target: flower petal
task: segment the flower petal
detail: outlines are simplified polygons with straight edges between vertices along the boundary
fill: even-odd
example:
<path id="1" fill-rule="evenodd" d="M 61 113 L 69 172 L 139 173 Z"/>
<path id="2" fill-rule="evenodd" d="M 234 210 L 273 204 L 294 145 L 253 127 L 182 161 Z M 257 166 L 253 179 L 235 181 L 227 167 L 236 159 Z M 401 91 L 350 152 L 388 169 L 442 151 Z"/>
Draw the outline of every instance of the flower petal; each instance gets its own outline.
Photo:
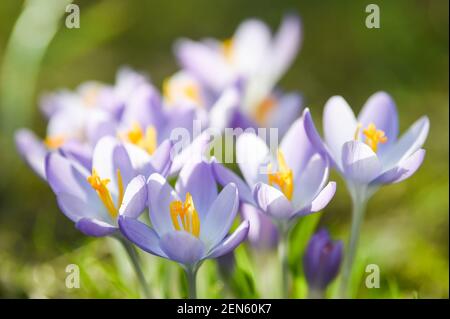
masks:
<path id="1" fill-rule="evenodd" d="M 293 205 L 295 209 L 299 209 L 310 204 L 311 202 L 323 188 L 328 180 L 329 170 L 327 160 L 318 154 L 314 154 L 310 159 L 294 181 L 294 193 L 292 199 Z"/>
<path id="2" fill-rule="evenodd" d="M 81 218 L 75 225 L 77 229 L 86 235 L 96 237 L 102 237 L 107 236 L 112 234 L 118 230 L 118 228 L 107 223 L 96 219 L 85 218 Z"/>
<path id="3" fill-rule="evenodd" d="M 201 221 L 203 220 L 212 204 L 217 197 L 217 185 L 213 173 L 211 164 L 203 161 L 203 162 L 185 165 L 180 172 L 175 188 L 176 191 L 183 200 L 189 191 L 193 199 L 195 207 L 199 215 Z"/>
<path id="4" fill-rule="evenodd" d="M 371 185 L 387 184 L 396 183 L 400 182 L 408 178 L 414 174 L 418 170 L 422 163 L 424 159 L 425 155 L 425 149 L 420 149 L 406 159 L 401 161 L 397 166 L 385 172 L 371 182 Z"/>
<path id="5" fill-rule="evenodd" d="M 284 136 L 292 123 L 292 119 L 298 118 L 299 115 L 302 108 L 302 104 L 303 100 L 301 95 L 296 93 L 283 94 L 279 99 L 277 103 L 273 110 L 268 114 L 268 121 L 266 126 L 270 128 L 274 128 L 278 129 L 278 136 Z"/>
<path id="6" fill-rule="evenodd" d="M 45 172 L 45 159 L 47 152 L 47 150 L 43 144 L 33 132 L 27 129 L 21 129 L 15 133 L 15 141 L 19 154 L 23 157 L 26 162 L 41 178 L 46 179 Z"/>
<path id="7" fill-rule="evenodd" d="M 428 135 L 430 123 L 428 117 L 424 116 L 418 120 L 409 128 L 407 132 L 403 134 L 396 144 L 392 145 L 390 149 L 385 152 L 381 157 L 384 169 L 389 169 L 394 167 L 400 162 L 405 159 L 409 157 L 414 153 L 421 148 L 425 141 Z"/>
<path id="8" fill-rule="evenodd" d="M 342 148 L 345 143 L 354 139 L 354 135 L 357 127 L 357 122 L 353 111 L 343 97 L 339 96 L 333 96 L 326 103 L 323 115 L 323 124 L 325 141 L 328 146 L 334 161 L 339 165 L 337 166 L 342 167 L 341 161 L 342 155 Z"/>
<path id="9" fill-rule="evenodd" d="M 158 236 L 154 230 L 143 223 L 135 219 L 124 216 L 120 216 L 118 221 L 120 230 L 123 235 L 137 246 L 143 250 L 152 254 L 163 257 L 167 258 L 166 254 L 161 250 L 160 245 L 160 240 Z"/>
<path id="10" fill-rule="evenodd" d="M 385 135 L 388 139 L 385 144 L 380 144 L 378 148 L 378 154 L 382 153 L 397 140 L 398 132 L 398 116 L 395 104 L 391 96 L 384 92 L 378 92 L 369 97 L 369 98 L 363 107 L 358 117 L 358 122 L 360 122 L 364 128 L 373 122 L 378 130 L 384 131 Z M 362 133 L 360 133 L 360 138 L 362 138 Z"/>
<path id="11" fill-rule="evenodd" d="M 268 185 L 264 183 L 258 183 L 254 188 L 253 192 L 254 198 L 259 208 L 266 214 L 276 220 L 285 220 L 289 219 L 293 212 L 293 208 L 291 203 L 285 196 L 281 191 L 274 187 Z"/>
<path id="12" fill-rule="evenodd" d="M 264 249 L 271 248 L 275 247 L 278 241 L 278 232 L 277 228 L 270 218 L 259 209 L 253 206 L 248 204 L 242 203 L 240 206 L 240 211 L 243 219 L 249 221 L 250 225 L 248 236 L 249 241 L 253 247 Z"/>
<path id="13" fill-rule="evenodd" d="M 304 117 L 302 116 L 294 122 L 285 135 L 282 140 L 280 148 L 283 154 L 288 167 L 292 169 L 294 177 L 295 178 L 301 174 L 307 165 L 311 158 L 311 156 L 315 153 L 315 149 L 311 143 L 306 133 L 304 123 Z"/>
<path id="14" fill-rule="evenodd" d="M 271 43 L 271 32 L 266 24 L 259 20 L 253 19 L 249 19 L 240 24 L 233 37 L 233 44 L 232 59 L 240 73 L 245 76 L 251 75 L 258 71 L 263 61 L 266 57 Z"/>
<path id="15" fill-rule="evenodd" d="M 200 229 L 200 237 L 208 249 L 213 247 L 223 239 L 229 231 L 237 212 L 239 204 L 239 200 L 237 188 L 234 184 L 228 184 L 220 193 L 210 207 L 207 214 L 203 220 Z"/>
<path id="16" fill-rule="evenodd" d="M 249 230 L 249 221 L 244 220 L 233 233 L 226 237 L 220 244 L 213 248 L 209 254 L 208 254 L 207 258 L 216 258 L 224 255 L 230 252 L 236 248 L 241 242 L 245 240 L 248 234 Z"/>
<path id="17" fill-rule="evenodd" d="M 369 146 L 364 143 L 357 141 L 351 141 L 344 144 L 342 154 L 342 161 L 344 176 L 357 184 L 368 184 L 381 173 L 381 164 L 377 156 Z"/>
<path id="18" fill-rule="evenodd" d="M 262 165 L 269 165 L 269 150 L 265 142 L 261 138 L 254 134 L 250 133 L 243 133 L 238 137 L 236 145 L 236 158 L 241 171 L 247 183 L 252 187 L 258 182 L 263 180 L 263 177 L 261 173 Z"/>
<path id="19" fill-rule="evenodd" d="M 139 175 L 132 179 L 126 188 L 123 199 L 122 204 L 119 210 L 119 214 L 132 218 L 138 218 L 145 209 L 147 202 L 147 186 L 145 176 Z"/>
<path id="20" fill-rule="evenodd" d="M 180 200 L 178 196 L 164 177 L 156 173 L 151 175 L 147 183 L 148 191 L 149 214 L 152 225 L 156 232 L 160 237 L 174 229 L 170 214 L 170 203 L 176 200 Z"/>
<path id="21" fill-rule="evenodd" d="M 312 201 L 310 204 L 298 211 L 294 215 L 295 217 L 299 217 L 308 215 L 312 213 L 318 212 L 325 208 L 334 196 L 336 189 L 336 182 L 329 182 L 319 193 Z"/>
<path id="22" fill-rule="evenodd" d="M 217 162 L 218 161 L 213 160 L 212 165 L 213 171 L 216 179 L 218 183 L 224 186 L 230 183 L 234 183 L 237 187 L 240 199 L 245 202 L 252 204 L 255 204 L 253 199 L 251 190 L 247 184 L 235 173 L 231 170 L 226 167 L 222 164 Z"/>
<path id="23" fill-rule="evenodd" d="M 75 162 L 64 157 L 58 153 L 48 153 L 46 160 L 46 175 L 49 185 L 56 194 L 63 193 L 71 194 L 81 199 L 86 202 L 90 202 L 92 200 L 97 198 L 97 194 L 95 192 L 90 186 L 87 180 L 89 173 L 84 167 Z"/>
<path id="24" fill-rule="evenodd" d="M 123 180 L 123 184 L 127 185 L 135 175 L 130 158 L 124 146 L 116 139 L 112 137 L 102 137 L 95 147 L 93 157 L 93 163 L 92 165 L 102 179 L 111 179 L 110 188 L 111 193 L 117 194 L 118 190 L 117 187 L 118 183 L 117 176 L 117 172 L 119 169 Z"/>
<path id="25" fill-rule="evenodd" d="M 268 68 L 273 78 L 273 82 L 277 82 L 280 78 L 287 70 L 297 55 L 302 39 L 302 33 L 299 16 L 289 15 L 284 18 L 280 27 L 274 38 L 272 50 L 267 64 Z"/>
<path id="26" fill-rule="evenodd" d="M 164 176 L 167 176 L 170 170 L 170 167 L 172 163 L 171 156 L 171 150 L 173 145 L 170 140 L 164 140 L 158 147 L 153 154 L 150 161 L 155 172 L 159 173 Z"/>
<path id="27" fill-rule="evenodd" d="M 184 231 L 173 231 L 167 233 L 160 238 L 160 246 L 162 250 L 167 256 L 170 259 L 180 263 L 184 265 L 193 265 L 200 261 L 204 257 L 205 251 L 205 246 L 202 241 L 190 234 Z"/>

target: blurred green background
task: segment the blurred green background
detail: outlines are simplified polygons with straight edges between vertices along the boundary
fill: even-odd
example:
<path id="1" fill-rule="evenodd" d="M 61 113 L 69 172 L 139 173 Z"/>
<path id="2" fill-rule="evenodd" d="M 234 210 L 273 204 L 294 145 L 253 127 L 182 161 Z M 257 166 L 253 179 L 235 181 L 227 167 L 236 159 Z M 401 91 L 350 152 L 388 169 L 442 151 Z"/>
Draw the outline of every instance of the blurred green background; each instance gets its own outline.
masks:
<path id="1" fill-rule="evenodd" d="M 12 142 L 12 130 L 27 126 L 44 136 L 45 122 L 37 109 L 38 97 L 44 92 L 64 87 L 73 88 L 85 80 L 113 81 L 117 69 L 125 64 L 146 72 L 159 88 L 164 78 L 178 69 L 172 50 L 174 40 L 182 36 L 198 39 L 209 36 L 223 39 L 229 37 L 242 19 L 260 17 L 275 29 L 284 13 L 295 12 L 302 17 L 305 39 L 300 54 L 279 85 L 285 90 L 301 90 L 316 122 L 320 123 L 324 102 L 335 93 L 343 96 L 358 111 L 370 94 L 382 89 L 393 95 L 399 109 L 401 132 L 422 115 L 429 115 L 431 130 L 425 146 L 427 153 L 423 166 L 412 178 L 397 185 L 384 187 L 371 199 L 363 227 L 354 283 L 354 294 L 361 298 L 448 298 L 449 272 L 448 148 L 449 144 L 448 0 L 422 1 L 401 0 L 393 1 L 279 1 L 197 0 L 185 1 L 99 0 L 73 1 L 81 8 L 81 29 L 66 29 L 61 18 L 55 30 L 51 10 L 34 10 L 18 31 L 24 43 L 5 55 L 11 33 L 26 1 L 2 0 L 0 6 L 0 71 L 2 75 L 0 153 L 0 297 L 60 297 L 65 298 L 86 297 L 139 297 L 138 287 L 132 270 L 120 246 L 112 240 L 86 238 L 73 228 L 73 224 L 59 212 L 52 192 L 19 158 Z M 237 268 L 228 284 L 221 279 L 214 261 L 207 262 L 199 273 L 199 297 L 277 297 L 271 285 L 274 254 L 251 251 L 247 246 L 236 251 Z M 335 238 L 347 240 L 351 204 L 343 183 L 339 183 L 336 197 L 322 214 L 305 218 L 291 235 L 291 266 L 295 275 L 293 297 L 305 297 L 305 283 L 301 273 L 301 255 L 308 233 L 319 223 L 328 227 Z M 176 265 L 145 255 L 145 271 L 155 297 L 180 297 L 185 293 L 182 273 Z M 364 266 L 371 263 L 379 265 L 381 272 L 381 288 L 368 290 L 364 285 Z M 378 3 L 381 13 L 381 29 L 365 28 L 365 7 L 370 3 Z M 81 268 L 81 289 L 65 288 L 65 267 L 73 262 Z M 45 7 L 65 1 L 30 0 Z M 48 48 L 38 46 L 48 41 Z"/>

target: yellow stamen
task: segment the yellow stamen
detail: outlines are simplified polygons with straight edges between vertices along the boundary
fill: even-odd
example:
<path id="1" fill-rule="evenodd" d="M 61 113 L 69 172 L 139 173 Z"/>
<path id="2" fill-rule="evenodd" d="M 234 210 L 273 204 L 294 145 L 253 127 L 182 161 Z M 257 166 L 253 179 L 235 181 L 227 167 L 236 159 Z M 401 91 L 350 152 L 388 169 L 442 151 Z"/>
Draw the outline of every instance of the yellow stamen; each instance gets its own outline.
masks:
<path id="1" fill-rule="evenodd" d="M 83 93 L 83 100 L 86 107 L 95 107 L 97 102 L 100 91 L 100 87 L 98 86 L 94 86 L 94 87 L 87 89 L 86 92 Z"/>
<path id="2" fill-rule="evenodd" d="M 177 96 L 183 96 L 188 99 L 194 101 L 197 106 L 203 106 L 200 90 L 199 86 L 194 81 L 190 80 L 182 81 L 178 81 L 172 77 L 168 77 L 163 82 L 163 95 L 165 99 L 169 102 L 169 105 L 175 103 L 177 99 Z"/>
<path id="3" fill-rule="evenodd" d="M 122 134 L 122 138 L 133 144 L 138 146 L 146 151 L 150 154 L 153 154 L 157 147 L 157 133 L 156 129 L 152 126 L 147 127 L 145 134 L 142 128 L 139 123 L 135 122 L 130 130 L 123 135 Z"/>
<path id="4" fill-rule="evenodd" d="M 198 214 L 195 208 L 193 200 L 191 195 L 187 192 L 186 197 L 184 204 L 178 200 L 171 202 L 169 208 L 172 221 L 174 228 L 178 231 L 183 230 L 191 234 L 196 237 L 199 237 L 200 229 L 200 222 Z M 181 220 L 181 225 L 179 224 Z"/>
<path id="5" fill-rule="evenodd" d="M 232 38 L 230 38 L 223 41 L 222 41 L 221 45 L 221 49 L 224 56 L 227 61 L 227 62 L 231 63 L 233 59 L 234 47 L 234 43 Z"/>
<path id="6" fill-rule="evenodd" d="M 277 154 L 278 168 L 278 172 L 272 172 L 272 164 L 269 164 L 268 169 L 268 179 L 269 185 L 275 184 L 279 186 L 284 195 L 290 200 L 292 199 L 293 191 L 293 171 L 287 165 L 281 150 L 278 150 Z"/>
<path id="7" fill-rule="evenodd" d="M 263 126 L 267 123 L 267 121 L 270 111 L 272 111 L 276 106 L 276 99 L 270 96 L 269 96 L 264 99 L 264 100 L 260 102 L 258 106 L 256 107 L 254 116 L 257 123 Z"/>
<path id="8" fill-rule="evenodd" d="M 92 171 L 92 175 L 87 178 L 87 180 L 91 186 L 97 193 L 100 199 L 108 211 L 108 212 L 112 218 L 116 218 L 118 214 L 119 209 L 122 203 L 124 194 L 124 187 L 122 178 L 119 168 L 117 171 L 117 179 L 119 191 L 117 202 L 117 206 L 115 206 L 110 192 L 107 186 L 110 182 L 110 179 L 102 179 L 94 168 Z"/>
<path id="9" fill-rule="evenodd" d="M 365 143 L 371 147 L 374 152 L 377 152 L 379 142 L 380 143 L 385 144 L 388 140 L 388 139 L 385 135 L 384 131 L 380 130 L 377 130 L 377 129 L 375 125 L 376 124 L 370 123 L 367 128 L 363 130 L 363 133 L 366 138 Z"/>
<path id="10" fill-rule="evenodd" d="M 60 147 L 65 143 L 66 139 L 63 135 L 56 135 L 52 136 L 47 136 L 44 141 L 44 144 L 50 149 L 56 149 Z"/>

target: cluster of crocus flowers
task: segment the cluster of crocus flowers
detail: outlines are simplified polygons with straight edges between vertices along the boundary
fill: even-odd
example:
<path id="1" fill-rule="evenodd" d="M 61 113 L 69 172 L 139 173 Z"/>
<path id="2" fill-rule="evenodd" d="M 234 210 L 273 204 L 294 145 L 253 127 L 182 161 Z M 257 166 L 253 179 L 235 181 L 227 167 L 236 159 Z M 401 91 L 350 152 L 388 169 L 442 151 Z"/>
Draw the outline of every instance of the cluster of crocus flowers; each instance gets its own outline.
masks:
<path id="1" fill-rule="evenodd" d="M 349 276 L 366 201 L 381 185 L 399 182 L 411 176 L 421 166 L 425 153 L 422 148 L 430 125 L 426 117 L 421 118 L 398 140 L 397 110 L 391 97 L 385 93 L 377 93 L 370 97 L 357 119 L 343 98 L 333 96 L 326 104 L 324 114 L 324 140 L 319 136 L 307 108 L 302 112 L 302 97 L 297 93 L 283 93 L 276 84 L 293 62 L 301 44 L 301 26 L 298 16 L 285 16 L 277 33 L 272 35 L 267 25 L 258 20 L 248 20 L 242 23 L 231 38 L 223 41 L 209 40 L 200 42 L 184 39 L 176 42 L 175 53 L 183 69 L 163 81 L 161 91 L 145 76 L 127 68 L 119 70 L 114 86 L 90 81 L 73 91 L 62 91 L 48 95 L 42 101 L 42 111 L 48 119 L 47 136 L 42 140 L 29 130 L 20 130 L 16 136 L 17 149 L 32 169 L 48 183 L 55 194 L 59 208 L 84 235 L 99 237 L 111 236 L 120 240 L 127 250 L 144 290 L 147 286 L 133 245 L 153 255 L 171 260 L 181 265 L 186 272 L 190 297 L 196 297 L 196 272 L 206 259 L 225 257 L 233 262 L 232 251 L 245 240 L 261 248 L 278 244 L 282 273 L 282 296 L 289 297 L 288 233 L 299 218 L 323 210 L 335 195 L 336 183 L 329 180 L 330 169 L 334 167 L 343 175 L 353 199 L 354 208 L 352 233 L 343 264 L 343 291 Z M 311 238 L 303 258 L 305 277 L 309 285 L 311 297 L 322 297 L 327 286 L 338 274 L 343 254 L 342 242 L 333 242 L 326 231 L 321 230 Z M 251 129 L 260 128 L 276 128 L 281 141 L 275 148 L 262 137 L 246 130 L 237 135 L 236 156 L 239 172 L 230 169 L 206 152 L 210 143 L 208 129 L 215 129 L 223 134 L 225 128 Z M 174 146 L 180 136 L 178 129 L 194 137 L 183 143 L 181 151 Z M 149 224 L 141 214 L 148 209 Z M 199 135 L 194 134 L 195 122 L 199 123 Z M 241 221 L 236 228 L 231 227 L 238 217 Z"/>

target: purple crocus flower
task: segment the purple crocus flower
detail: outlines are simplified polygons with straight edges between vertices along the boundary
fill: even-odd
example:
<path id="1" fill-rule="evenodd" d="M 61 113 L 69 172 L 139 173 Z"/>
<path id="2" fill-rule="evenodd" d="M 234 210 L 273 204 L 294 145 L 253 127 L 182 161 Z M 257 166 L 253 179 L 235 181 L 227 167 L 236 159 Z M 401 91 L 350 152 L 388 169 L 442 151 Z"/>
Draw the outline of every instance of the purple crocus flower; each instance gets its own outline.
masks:
<path id="1" fill-rule="evenodd" d="M 429 130 L 429 119 L 425 116 L 416 121 L 403 136 L 398 139 L 398 117 L 394 101 L 386 92 L 378 92 L 371 96 L 366 103 L 357 118 L 348 104 L 341 96 L 335 96 L 329 99 L 325 106 L 323 118 L 323 125 L 325 138 L 323 143 L 317 132 L 308 111 L 305 118 L 305 125 L 308 135 L 313 143 L 325 154 L 331 159 L 337 169 L 344 177 L 348 183 L 351 193 L 363 188 L 368 188 L 369 194 L 381 185 L 401 182 L 414 174 L 421 165 L 425 155 L 425 150 L 421 148 L 425 141 Z"/>
<path id="2" fill-rule="evenodd" d="M 155 172 L 159 172 L 161 167 L 166 168 L 168 164 L 161 164 L 165 162 L 170 162 L 170 151 L 169 142 L 163 144 L 153 157 L 141 158 L 137 161 L 129 156 L 129 151 L 125 146 L 112 137 L 104 137 L 96 145 L 93 156 L 92 171 L 88 170 L 77 162 L 56 152 L 49 153 L 46 157 L 46 177 L 49 184 L 56 195 L 58 204 L 62 212 L 75 223 L 76 227 L 86 235 L 97 237 L 111 235 L 117 232 L 118 228 L 117 220 L 119 216 L 127 216 L 131 218 L 136 218 L 142 213 L 146 206 L 146 177 Z"/>
<path id="3" fill-rule="evenodd" d="M 385 184 L 391 184 L 400 182 L 412 176 L 422 164 L 426 152 L 422 147 L 428 134 L 429 128 L 429 119 L 425 116 L 416 121 L 403 136 L 398 139 L 398 117 L 395 104 L 392 98 L 386 92 L 377 92 L 369 98 L 357 118 L 348 104 L 341 96 L 331 97 L 326 104 L 323 117 L 324 132 L 325 140 L 323 142 L 315 128 L 309 112 L 305 114 L 305 126 L 307 134 L 312 142 L 321 153 L 328 157 L 347 182 L 347 186 L 352 198 L 353 207 L 351 232 L 347 251 L 343 265 L 341 286 L 340 291 L 341 297 L 346 297 L 354 258 L 356 254 L 360 228 L 364 217 L 366 203 L 379 187 Z"/>
<path id="4" fill-rule="evenodd" d="M 175 53 L 182 67 L 186 70 L 201 83 L 204 91 L 210 91 L 210 95 L 214 96 L 218 99 L 222 96 L 225 103 L 216 103 L 210 109 L 209 121 L 211 126 L 221 129 L 227 127 L 277 127 L 283 133 L 290 123 L 290 119 L 297 116 L 301 109 L 302 101 L 300 95 L 296 93 L 284 94 L 275 89 L 276 84 L 292 63 L 299 49 L 301 41 L 301 30 L 299 18 L 291 15 L 284 18 L 278 32 L 273 37 L 268 26 L 261 21 L 253 19 L 244 21 L 238 28 L 232 38 L 222 42 L 210 39 L 200 42 L 184 39 L 179 40 L 175 47 Z M 228 91 L 238 91 L 234 93 L 224 94 Z"/>
<path id="5" fill-rule="evenodd" d="M 310 291 L 310 297 L 321 297 L 325 291 L 326 287 L 333 281 L 338 274 L 342 258 L 343 244 L 341 241 L 332 241 L 327 230 L 323 229 L 314 234 L 311 238 L 307 246 L 303 259 L 303 267 L 305 275 Z"/>
<path id="6" fill-rule="evenodd" d="M 244 181 L 234 173 L 218 163 L 215 163 L 214 167 L 219 183 L 226 184 L 232 182 L 237 185 L 241 200 L 257 207 L 273 220 L 279 222 L 287 222 L 298 216 L 302 216 L 319 211 L 325 207 L 334 195 L 336 186 L 334 182 L 327 182 L 329 170 L 327 159 L 317 152 L 306 135 L 304 124 L 304 115 L 292 124 L 282 140 L 276 155 L 273 154 L 263 139 L 254 134 L 244 133 L 237 139 L 236 154 L 237 162 L 244 177 Z"/>
<path id="7" fill-rule="evenodd" d="M 149 215 L 152 227 L 127 216 L 120 216 L 119 221 L 120 228 L 125 237 L 142 249 L 152 254 L 178 262 L 187 269 L 196 270 L 204 259 L 218 257 L 230 252 L 246 238 L 249 227 L 248 221 L 243 221 L 231 235 L 227 235 L 236 216 L 239 203 L 237 187 L 232 184 L 226 185 L 219 194 L 210 163 L 203 162 L 194 164 L 186 164 L 181 171 L 174 190 L 168 183 L 162 175 L 156 174 L 151 175 L 147 183 L 149 210 Z"/>
<path id="8" fill-rule="evenodd" d="M 46 137 L 42 140 L 31 131 L 27 129 L 22 129 L 17 132 L 15 138 L 17 147 L 20 154 L 35 172 L 41 177 L 45 179 L 45 158 L 48 153 L 54 151 L 60 151 L 66 156 L 74 159 L 90 170 L 92 159 L 92 150 L 99 138 L 111 132 L 107 124 L 114 120 L 123 110 L 123 105 L 131 95 L 132 91 L 144 83 L 145 76 L 126 68 L 121 68 L 118 73 L 115 86 L 93 81 L 86 82 L 77 87 L 74 91 L 62 90 L 52 93 L 45 94 L 41 100 L 40 110 L 48 119 Z"/>

